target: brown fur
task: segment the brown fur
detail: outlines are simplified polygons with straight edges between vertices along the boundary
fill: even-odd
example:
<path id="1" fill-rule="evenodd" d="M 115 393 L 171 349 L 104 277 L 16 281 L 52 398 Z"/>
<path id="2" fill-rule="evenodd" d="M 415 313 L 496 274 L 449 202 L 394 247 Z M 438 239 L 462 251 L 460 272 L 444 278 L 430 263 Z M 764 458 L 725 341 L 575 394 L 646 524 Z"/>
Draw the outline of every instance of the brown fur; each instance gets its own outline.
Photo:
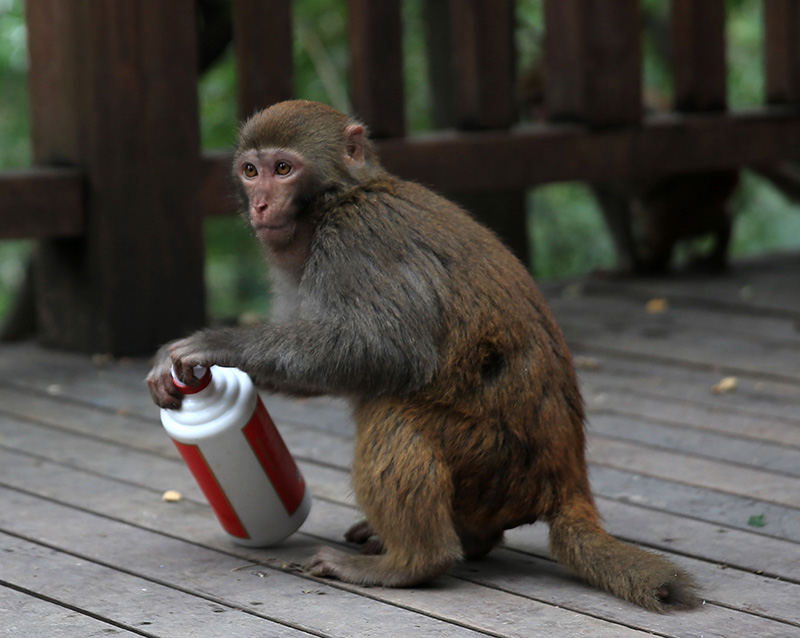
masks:
<path id="1" fill-rule="evenodd" d="M 301 228 L 312 228 L 310 246 L 296 247 L 307 235 L 300 232 L 289 245 L 283 237 L 279 248 L 309 255 L 301 268 L 271 256 L 288 281 L 297 281 L 295 305 L 280 312 L 281 322 L 254 329 L 204 331 L 163 348 L 149 381 L 160 406 L 177 400 L 163 374 L 171 361 L 189 379 L 191 365 L 217 363 L 244 368 L 259 386 L 289 392 L 329 392 L 350 398 L 357 424 L 352 486 L 368 521 L 352 527 L 346 538 L 365 545 L 365 554 L 352 555 L 325 548 L 307 563 L 308 572 L 364 585 L 409 586 L 433 579 L 463 557 L 482 556 L 501 540 L 504 530 L 541 519 L 550 523 L 552 549 L 559 560 L 595 585 L 653 610 L 695 605 L 691 577 L 661 558 L 615 540 L 601 529 L 591 495 L 584 456 L 584 410 L 568 348 L 540 292 L 522 264 L 487 230 L 454 204 L 423 187 L 385 173 L 361 127 L 329 108 L 302 102 L 280 104 L 256 116 L 244 127 L 238 157 L 252 148 L 287 146 L 312 167 L 313 179 L 302 172 L 295 198 L 306 203 L 289 207 Z M 297 129 L 301 140 L 295 145 L 287 131 Z M 269 213 L 286 219 L 285 210 Z"/>

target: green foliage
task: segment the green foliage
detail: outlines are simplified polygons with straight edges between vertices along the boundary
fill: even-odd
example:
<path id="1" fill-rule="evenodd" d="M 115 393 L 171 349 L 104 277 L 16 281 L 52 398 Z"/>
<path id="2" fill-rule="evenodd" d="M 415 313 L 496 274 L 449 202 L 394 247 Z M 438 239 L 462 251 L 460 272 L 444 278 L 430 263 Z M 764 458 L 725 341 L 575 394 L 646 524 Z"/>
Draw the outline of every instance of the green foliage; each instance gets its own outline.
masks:
<path id="1" fill-rule="evenodd" d="M 614 268 L 615 258 L 612 241 L 593 196 L 583 184 L 570 182 L 543 186 L 534 190 L 529 199 L 529 209 L 531 217 L 532 269 L 536 276 L 542 278 L 576 275 L 592 270 Z"/>

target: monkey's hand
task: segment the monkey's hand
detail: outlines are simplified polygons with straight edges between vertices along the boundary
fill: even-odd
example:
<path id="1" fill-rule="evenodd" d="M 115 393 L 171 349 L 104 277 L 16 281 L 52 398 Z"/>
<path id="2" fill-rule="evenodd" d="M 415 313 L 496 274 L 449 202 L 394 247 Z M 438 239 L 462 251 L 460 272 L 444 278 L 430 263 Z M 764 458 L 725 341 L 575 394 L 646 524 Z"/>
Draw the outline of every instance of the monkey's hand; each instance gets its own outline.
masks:
<path id="1" fill-rule="evenodd" d="M 170 343 L 159 349 L 154 360 L 153 367 L 145 379 L 152 398 L 155 404 L 162 408 L 173 409 L 180 408 L 183 396 L 173 382 L 171 371 L 172 360 L 169 351 Z"/>
<path id="2" fill-rule="evenodd" d="M 180 381 L 189 385 L 194 385 L 199 381 L 194 374 L 194 368 L 198 366 L 209 367 L 216 365 L 227 367 L 237 367 L 241 363 L 236 355 L 238 349 L 236 345 L 241 339 L 241 331 L 220 329 L 198 331 L 190 336 L 173 342 L 168 346 L 171 365 Z"/>
<path id="3" fill-rule="evenodd" d="M 172 375 L 172 368 L 179 380 L 189 386 L 195 386 L 199 381 L 195 376 L 193 370 L 195 366 L 209 367 L 213 365 L 234 366 L 238 363 L 231 354 L 234 341 L 226 330 L 204 330 L 185 338 L 167 344 L 160 349 L 156 355 L 153 367 L 146 379 L 147 384 L 154 402 L 160 407 L 170 409 L 180 409 L 183 396 L 174 383 Z"/>

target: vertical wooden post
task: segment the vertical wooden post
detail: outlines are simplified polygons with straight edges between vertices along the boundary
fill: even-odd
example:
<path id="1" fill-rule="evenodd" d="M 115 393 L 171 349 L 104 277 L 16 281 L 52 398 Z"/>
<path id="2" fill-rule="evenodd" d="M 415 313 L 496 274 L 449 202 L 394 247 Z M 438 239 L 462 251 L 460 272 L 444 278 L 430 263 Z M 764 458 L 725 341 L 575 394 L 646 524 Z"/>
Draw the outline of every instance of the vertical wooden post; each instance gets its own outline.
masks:
<path id="1" fill-rule="evenodd" d="M 402 43 L 402 17 L 400 0 L 384 0 L 377 2 L 370 0 L 348 0 L 351 97 L 355 113 L 368 124 L 374 138 L 401 137 L 405 135 L 405 118 Z"/>
<path id="2" fill-rule="evenodd" d="M 87 222 L 83 238 L 42 242 L 37 255 L 37 305 L 41 341 L 50 347 L 133 356 L 151 353 L 157 345 L 204 324 L 203 246 L 200 210 L 196 196 L 200 175 L 195 8 L 192 0 L 117 0 L 108 3 L 89 0 L 39 0 L 27 4 L 31 62 L 30 81 L 34 153 L 37 163 L 67 163 L 81 168 L 86 176 Z"/>
<path id="3" fill-rule="evenodd" d="M 546 81 L 545 104 L 549 116 L 555 120 L 580 120 L 598 126 L 610 126 L 637 122 L 642 116 L 641 41 L 641 10 L 638 0 L 616 0 L 612 3 L 601 0 L 545 0 L 545 19 Z"/>
<path id="4" fill-rule="evenodd" d="M 453 47 L 456 79 L 455 112 L 456 125 L 463 129 L 491 129 L 506 128 L 514 122 L 516 114 L 515 89 L 514 2 L 510 0 L 451 0 L 451 36 Z"/>
<path id="5" fill-rule="evenodd" d="M 277 102 L 289 99 L 294 95 L 294 70 L 291 3 L 286 0 L 233 0 L 233 22 L 235 51 L 238 75 L 238 111 L 240 119 L 245 119 L 257 111 Z"/>
<path id="6" fill-rule="evenodd" d="M 671 17 L 675 108 L 682 111 L 706 111 L 725 110 L 727 103 L 727 87 L 725 35 L 725 0 L 671 0 Z"/>
<path id="7" fill-rule="evenodd" d="M 800 0 L 766 0 L 763 4 L 764 9 L 765 33 L 764 38 L 765 48 L 766 102 L 772 104 L 800 103 Z"/>
<path id="8" fill-rule="evenodd" d="M 432 87 L 433 92 L 453 90 L 453 96 L 440 97 L 435 101 L 449 104 L 452 109 L 449 125 L 465 130 L 503 129 L 512 126 L 516 119 L 515 83 L 516 65 L 514 38 L 514 2 L 510 0 L 450 0 L 448 9 L 428 9 L 428 14 L 437 17 L 441 29 L 442 22 L 449 21 L 447 38 L 451 43 L 451 59 L 435 62 L 441 68 L 452 67 L 454 77 L 445 84 Z M 451 196 L 495 231 L 527 266 L 530 260 L 527 220 L 526 192 L 522 190 L 492 190 L 486 191 L 450 194 Z M 438 47 L 439 56 L 447 52 Z M 437 35 L 430 33 L 428 40 L 432 40 Z M 428 0 L 428 4 L 436 4 L 438 0 Z M 430 47 L 431 55 L 438 50 Z"/>

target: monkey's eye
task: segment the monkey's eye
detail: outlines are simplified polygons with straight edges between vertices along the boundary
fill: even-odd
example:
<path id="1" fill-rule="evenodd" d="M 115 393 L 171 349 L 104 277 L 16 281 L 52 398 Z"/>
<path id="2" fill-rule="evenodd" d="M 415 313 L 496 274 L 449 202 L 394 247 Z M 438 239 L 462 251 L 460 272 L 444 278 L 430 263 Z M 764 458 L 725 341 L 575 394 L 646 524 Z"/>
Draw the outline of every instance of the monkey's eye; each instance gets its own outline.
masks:
<path id="1" fill-rule="evenodd" d="M 243 174 L 248 178 L 253 178 L 258 175 L 258 171 L 256 167 L 251 163 L 246 163 L 243 168 Z"/>
<path id="2" fill-rule="evenodd" d="M 291 164 L 285 161 L 278 161 L 275 167 L 275 173 L 278 175 L 283 176 L 287 175 L 291 172 L 292 168 Z"/>

